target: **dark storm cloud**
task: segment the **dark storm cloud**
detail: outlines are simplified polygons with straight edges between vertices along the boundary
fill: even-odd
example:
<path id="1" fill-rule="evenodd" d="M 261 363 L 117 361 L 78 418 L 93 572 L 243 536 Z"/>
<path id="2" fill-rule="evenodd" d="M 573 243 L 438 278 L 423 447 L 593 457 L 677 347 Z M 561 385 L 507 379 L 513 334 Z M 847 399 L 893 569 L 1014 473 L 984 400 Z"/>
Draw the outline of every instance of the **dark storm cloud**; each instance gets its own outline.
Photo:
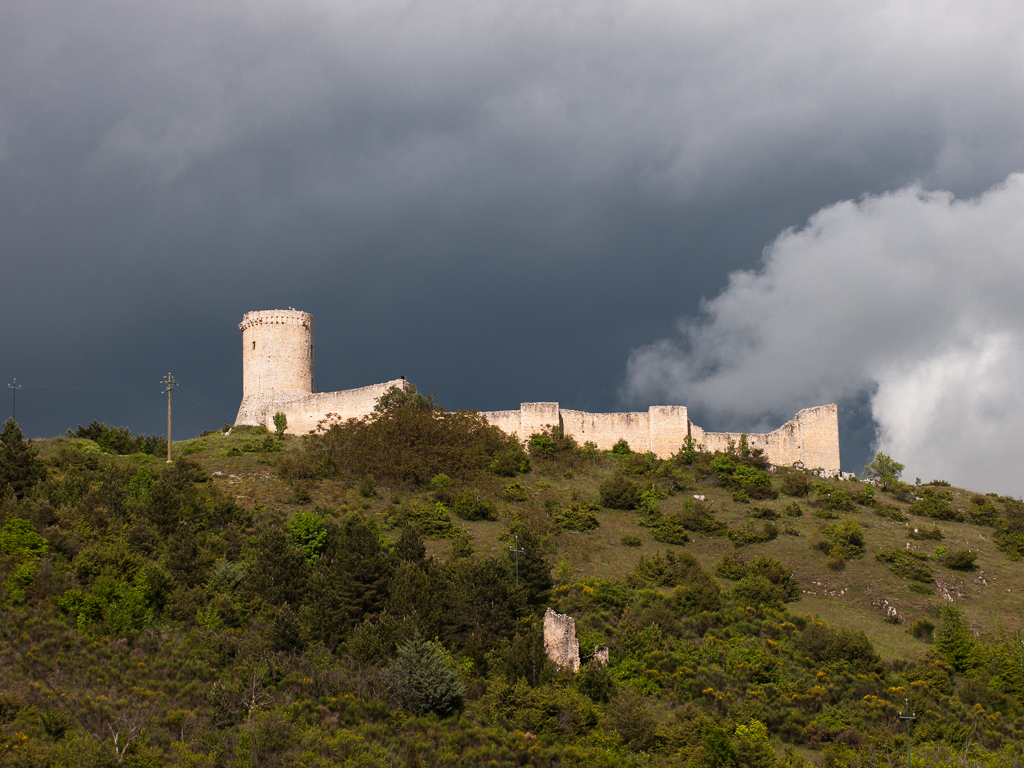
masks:
<path id="1" fill-rule="evenodd" d="M 316 315 L 318 384 L 327 389 L 358 386 L 405 373 L 452 406 L 511 407 L 521 400 L 552 399 L 591 410 L 614 409 L 628 351 L 653 340 L 723 287 L 730 270 L 752 266 L 777 234 L 837 200 L 902 188 L 910 182 L 975 195 L 1022 166 L 1024 107 L 1020 4 L 660 3 L 9 2 L 0 3 L 0 221 L 5 279 L 3 368 L 7 375 L 47 380 L 157 379 L 169 368 L 231 414 L 240 398 L 237 322 L 248 309 L 297 306 Z M 28 433 L 49 434 L 93 417 L 148 430 L 161 429 L 158 394 L 131 399 L 23 391 Z M 182 410 L 183 435 L 223 421 L 211 412 Z"/>

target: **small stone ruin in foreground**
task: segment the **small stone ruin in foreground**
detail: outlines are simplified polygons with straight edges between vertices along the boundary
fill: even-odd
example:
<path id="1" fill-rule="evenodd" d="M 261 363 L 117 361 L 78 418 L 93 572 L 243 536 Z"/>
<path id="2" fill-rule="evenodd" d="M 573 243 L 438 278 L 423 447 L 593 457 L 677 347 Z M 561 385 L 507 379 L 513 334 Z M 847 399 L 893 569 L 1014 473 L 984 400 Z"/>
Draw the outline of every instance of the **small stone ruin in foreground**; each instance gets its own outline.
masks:
<path id="1" fill-rule="evenodd" d="M 560 669 L 571 669 L 574 673 L 579 671 L 581 662 L 574 618 L 568 615 L 559 614 L 549 607 L 544 614 L 543 632 L 546 653 Z M 609 659 L 609 651 L 608 646 L 596 648 L 591 658 L 596 662 L 606 666 Z"/>

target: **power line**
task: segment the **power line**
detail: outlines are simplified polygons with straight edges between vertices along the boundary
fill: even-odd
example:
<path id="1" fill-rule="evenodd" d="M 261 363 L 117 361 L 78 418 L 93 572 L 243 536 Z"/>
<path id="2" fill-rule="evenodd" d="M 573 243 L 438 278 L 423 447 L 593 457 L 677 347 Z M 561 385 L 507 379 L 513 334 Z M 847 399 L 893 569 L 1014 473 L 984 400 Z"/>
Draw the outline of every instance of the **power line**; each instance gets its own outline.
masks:
<path id="1" fill-rule="evenodd" d="M 151 380 L 128 381 L 123 380 L 107 381 L 97 380 L 85 381 L 63 380 L 45 380 L 23 379 L 22 384 L 26 387 L 32 389 L 122 389 L 143 388 L 151 386 Z"/>
<path id="2" fill-rule="evenodd" d="M 189 387 L 178 382 L 177 385 L 183 395 L 210 411 L 220 416 L 231 419 L 232 415 L 222 409 L 215 403 Z"/>

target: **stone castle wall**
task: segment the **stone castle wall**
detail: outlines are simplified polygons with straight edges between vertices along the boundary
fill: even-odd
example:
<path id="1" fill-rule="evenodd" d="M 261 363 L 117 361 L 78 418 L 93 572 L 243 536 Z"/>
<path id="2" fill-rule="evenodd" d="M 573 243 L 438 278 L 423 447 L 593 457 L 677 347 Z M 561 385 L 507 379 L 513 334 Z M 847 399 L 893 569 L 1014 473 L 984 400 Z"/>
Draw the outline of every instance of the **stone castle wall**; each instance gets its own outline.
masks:
<path id="1" fill-rule="evenodd" d="M 762 448 L 772 465 L 791 466 L 798 463 L 809 469 L 823 469 L 828 476 L 838 474 L 840 465 L 837 406 L 833 404 L 802 410 L 791 420 L 771 433 L 763 434 L 747 434 L 748 445 L 752 448 Z M 739 443 L 740 433 L 708 433 L 691 423 L 691 434 L 696 444 L 710 451 L 725 451 L 730 441 L 735 445 Z"/>
<path id="2" fill-rule="evenodd" d="M 406 388 L 407 384 L 405 380 L 400 379 L 357 389 L 326 393 L 318 393 L 281 404 L 276 411 L 268 411 L 264 422 L 268 429 L 274 430 L 273 417 L 277 411 L 284 413 L 287 420 L 286 434 L 307 434 L 315 430 L 320 422 L 325 419 L 332 421 L 344 421 L 350 418 L 360 418 L 372 412 L 379 398 L 392 387 Z"/>
<path id="3" fill-rule="evenodd" d="M 524 403 L 519 411 L 483 412 L 483 416 L 492 424 L 524 440 L 548 426 L 557 426 L 580 443 L 594 442 L 600 450 L 609 450 L 619 439 L 626 439 L 631 449 L 638 452 L 652 452 L 660 458 L 667 458 L 678 451 L 689 434 L 696 445 L 710 451 L 726 451 L 729 441 L 738 444 L 741 433 L 711 433 L 690 422 L 685 406 L 653 406 L 646 412 L 599 414 L 560 409 L 557 403 Z M 765 434 L 746 434 L 750 448 L 762 448 L 771 464 L 787 466 L 799 463 L 809 469 L 822 469 L 828 477 L 840 472 L 837 408 L 832 404 L 800 411 L 794 418 L 775 431 Z"/>
<path id="4" fill-rule="evenodd" d="M 295 310 L 266 310 L 246 313 L 239 327 L 243 334 L 243 398 L 235 423 L 241 425 L 264 425 L 273 431 L 273 417 L 278 411 L 286 414 L 288 434 L 306 434 L 315 430 L 321 421 L 360 418 L 372 412 L 379 397 L 392 387 L 407 387 L 403 379 L 346 391 L 314 394 L 313 323 L 311 314 Z M 686 406 L 653 406 L 645 412 L 599 414 L 560 409 L 558 402 L 521 403 L 520 409 L 482 413 L 489 423 L 524 440 L 548 426 L 560 427 L 581 444 L 590 441 L 605 451 L 624 438 L 635 452 L 651 452 L 666 459 L 679 450 L 687 436 L 691 436 L 697 445 L 711 451 L 726 449 L 730 440 L 738 444 L 740 433 L 710 433 L 689 422 Z M 833 404 L 802 410 L 793 419 L 771 433 L 746 435 L 750 448 L 763 448 L 770 463 L 784 466 L 798 464 L 835 476 L 840 470 L 837 407 Z"/>

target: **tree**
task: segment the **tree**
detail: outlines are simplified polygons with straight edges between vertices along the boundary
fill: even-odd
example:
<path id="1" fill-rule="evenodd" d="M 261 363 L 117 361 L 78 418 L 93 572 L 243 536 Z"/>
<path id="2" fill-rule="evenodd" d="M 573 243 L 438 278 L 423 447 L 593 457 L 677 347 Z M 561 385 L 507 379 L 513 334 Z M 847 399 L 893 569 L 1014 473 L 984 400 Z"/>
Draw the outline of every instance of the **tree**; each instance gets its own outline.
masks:
<path id="1" fill-rule="evenodd" d="M 944 605 L 940 610 L 940 622 L 935 637 L 935 644 L 938 650 L 955 671 L 962 673 L 974 666 L 975 640 L 962 614 L 958 608 L 952 605 Z"/>
<path id="2" fill-rule="evenodd" d="M 283 441 L 287 427 L 287 418 L 285 413 L 281 412 L 276 412 L 273 418 L 273 422 L 275 426 L 275 431 L 279 441 Z"/>
<path id="3" fill-rule="evenodd" d="M 446 715 L 462 707 L 465 691 L 463 685 L 446 655 L 436 645 L 425 640 L 418 633 L 399 647 L 395 660 L 388 669 L 388 676 L 394 698 L 403 709 L 421 715 L 431 712 Z"/>
<path id="4" fill-rule="evenodd" d="M 865 465 L 864 469 L 866 477 L 875 479 L 883 491 L 897 483 L 905 466 L 883 453 L 877 453 L 872 463 Z"/>
<path id="5" fill-rule="evenodd" d="M 37 457 L 38 451 L 30 442 L 24 440 L 22 431 L 12 417 L 5 422 L 0 439 L 0 495 L 10 485 L 17 499 L 21 499 L 36 483 L 45 479 L 46 475 L 45 465 Z"/>

